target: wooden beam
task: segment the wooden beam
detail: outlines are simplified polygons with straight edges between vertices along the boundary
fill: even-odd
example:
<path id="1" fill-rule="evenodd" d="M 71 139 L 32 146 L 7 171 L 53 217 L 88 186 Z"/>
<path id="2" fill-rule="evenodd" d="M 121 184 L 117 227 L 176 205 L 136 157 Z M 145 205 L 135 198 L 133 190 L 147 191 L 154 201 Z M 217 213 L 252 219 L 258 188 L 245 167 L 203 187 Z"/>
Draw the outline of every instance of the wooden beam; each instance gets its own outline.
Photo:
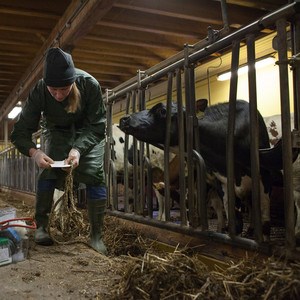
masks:
<path id="1" fill-rule="evenodd" d="M 106 55 L 118 57 L 122 57 L 138 59 L 147 59 L 158 60 L 161 58 L 156 55 L 150 54 L 141 54 L 134 52 L 121 52 L 122 49 L 121 48 L 119 52 L 108 51 L 110 50 L 106 50 L 100 49 L 102 50 L 89 49 L 86 47 L 84 48 L 76 48 L 75 50 L 80 52 L 82 54 L 87 54 L 85 55 L 93 54 L 97 56 L 102 56 Z M 1 51 L 0 54 L 1 56 Z"/>
<path id="2" fill-rule="evenodd" d="M 0 7 L 0 13 L 4 14 L 8 14 L 18 16 L 25 16 L 33 18 L 34 17 L 51 19 L 55 19 L 55 20 L 59 19 L 59 16 L 52 13 L 47 13 L 39 12 L 31 10 L 27 10 L 23 8 L 14 9 L 10 8 Z"/>
<path id="3" fill-rule="evenodd" d="M 137 64 L 135 64 L 131 62 L 127 63 L 123 62 L 114 62 L 110 60 L 103 60 L 99 61 L 93 60 L 94 61 L 83 59 L 85 58 L 80 58 L 80 63 L 83 64 L 89 65 L 104 66 L 112 66 L 122 68 L 134 68 L 138 69 L 143 67 L 141 63 Z"/>
<path id="4" fill-rule="evenodd" d="M 101 20 L 104 15 L 111 9 L 115 1 L 115 0 L 90 0 L 85 2 L 86 4 L 83 9 L 79 11 L 77 16 L 70 20 L 70 30 L 68 30 L 69 34 L 64 34 L 61 38 L 61 44 L 68 45 L 75 45 L 76 42 L 89 33 L 92 28 L 96 25 L 97 21 Z"/>
<path id="5" fill-rule="evenodd" d="M 199 38 L 199 34 L 194 33 L 180 32 L 176 30 L 176 31 L 157 29 L 153 27 L 149 27 L 136 25 L 131 25 L 124 23 L 108 21 L 100 21 L 96 23 L 98 24 L 96 25 L 100 25 L 119 29 L 137 31 L 141 32 L 145 32 L 155 34 L 157 34 L 169 36 L 173 36 L 189 38 L 197 39 Z"/>
<path id="6" fill-rule="evenodd" d="M 89 35 L 89 36 L 85 38 L 87 40 L 101 42 L 108 42 L 112 44 L 116 44 L 133 46 L 138 47 L 152 48 L 157 49 L 155 48 L 164 49 L 168 49 L 173 51 L 177 51 L 179 50 L 174 47 L 170 46 L 170 43 L 167 44 L 159 43 L 148 42 L 144 40 L 144 41 L 131 40 L 127 39 L 126 40 L 122 39 L 114 39 L 105 37 L 101 37 Z"/>
<path id="7" fill-rule="evenodd" d="M 163 0 L 159 6 L 150 1 L 143 3 L 143 6 L 139 5 L 136 3 L 132 3 L 128 4 L 119 2 L 113 6 L 129 10 L 133 10 L 142 12 L 152 14 L 156 16 L 161 16 L 172 17 L 174 18 L 188 20 L 211 24 L 220 25 L 222 24 L 222 21 L 216 18 L 209 18 L 202 15 L 197 14 L 193 8 L 196 7 L 199 9 L 199 5 L 199 4 L 195 3 L 198 7 L 194 5 L 195 6 L 185 4 L 183 7 L 182 3 L 178 5 L 170 4 L 170 3 L 163 6 Z M 216 7 L 220 4 L 215 4 L 212 2 L 210 6 L 214 5 L 214 11 L 216 11 Z M 191 8 L 189 12 L 182 13 L 184 7 L 184 9 Z M 205 9 L 208 4 L 200 6 L 201 8 Z M 155 9 L 155 5 L 159 7 Z M 168 7 L 168 10 L 165 8 Z"/>
<path id="8" fill-rule="evenodd" d="M 277 9 L 281 6 L 280 5 L 273 2 L 272 4 L 270 0 L 269 2 L 263 1 L 253 0 L 249 1 L 231 0 L 227 0 L 227 3 L 250 8 L 254 8 L 262 10 L 264 10 L 266 14 L 268 10 L 269 11 L 272 11 Z M 289 1 L 285 1 L 286 3 L 282 3 L 282 5 L 286 4 Z"/>
<path id="9" fill-rule="evenodd" d="M 41 77 L 43 66 L 45 53 L 49 47 L 58 46 L 65 48 L 75 44 L 90 31 L 93 26 L 101 19 L 112 6 L 115 0 L 89 0 L 85 1 L 73 0 L 66 10 L 64 14 L 60 19 L 43 45 L 35 58 L 31 64 L 12 91 L 2 106 L 0 113 L 0 122 L 5 119 L 6 119 L 7 115 L 19 100 L 21 98 L 25 98 L 32 87 Z"/>
<path id="10" fill-rule="evenodd" d="M 9 26 L 1 25 L 0 28 L 0 30 L 5 31 L 11 31 L 15 32 L 28 33 L 34 34 L 38 31 L 34 28 L 14 26 Z M 40 30 L 41 33 L 46 33 L 46 30 Z"/>

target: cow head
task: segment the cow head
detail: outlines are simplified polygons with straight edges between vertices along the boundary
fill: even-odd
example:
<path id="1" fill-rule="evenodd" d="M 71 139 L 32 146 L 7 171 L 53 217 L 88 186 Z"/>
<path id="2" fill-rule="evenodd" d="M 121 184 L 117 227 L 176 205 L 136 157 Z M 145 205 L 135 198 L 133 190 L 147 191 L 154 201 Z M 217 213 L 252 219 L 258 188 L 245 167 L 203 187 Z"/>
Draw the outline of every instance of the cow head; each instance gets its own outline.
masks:
<path id="1" fill-rule="evenodd" d="M 154 144 L 164 144 L 165 140 L 166 132 L 166 127 L 167 109 L 166 105 L 162 103 L 158 103 L 149 110 L 145 110 L 131 114 L 120 119 L 119 125 L 120 129 L 126 133 L 131 135 L 140 140 L 147 143 Z M 173 103 L 171 105 L 171 119 L 170 142 L 170 146 L 178 145 L 178 121 L 177 114 L 178 116 L 177 104 Z"/>
<path id="2" fill-rule="evenodd" d="M 166 130 L 167 106 L 162 103 L 158 103 L 149 110 L 145 110 L 131 114 L 131 115 L 121 118 L 119 125 L 120 129 L 126 133 L 131 135 L 140 140 L 150 144 L 164 144 L 166 136 Z M 176 103 L 171 103 L 171 118 L 170 139 L 170 146 L 178 146 L 178 108 Z M 207 107 L 208 101 L 205 99 L 200 99 L 196 101 L 195 109 L 197 116 L 199 112 L 203 113 Z M 183 109 L 184 114 L 186 109 Z"/>

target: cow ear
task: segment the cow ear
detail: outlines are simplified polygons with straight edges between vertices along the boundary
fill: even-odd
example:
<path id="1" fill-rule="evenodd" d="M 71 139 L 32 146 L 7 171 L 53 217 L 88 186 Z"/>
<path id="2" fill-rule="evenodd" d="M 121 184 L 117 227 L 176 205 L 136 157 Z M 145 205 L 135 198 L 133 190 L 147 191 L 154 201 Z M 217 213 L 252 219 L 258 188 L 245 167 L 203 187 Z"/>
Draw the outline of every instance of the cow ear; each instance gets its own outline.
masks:
<path id="1" fill-rule="evenodd" d="M 199 112 L 204 112 L 207 107 L 208 103 L 208 100 L 206 99 L 198 99 L 196 102 L 196 110 L 197 112 L 201 111 Z"/>

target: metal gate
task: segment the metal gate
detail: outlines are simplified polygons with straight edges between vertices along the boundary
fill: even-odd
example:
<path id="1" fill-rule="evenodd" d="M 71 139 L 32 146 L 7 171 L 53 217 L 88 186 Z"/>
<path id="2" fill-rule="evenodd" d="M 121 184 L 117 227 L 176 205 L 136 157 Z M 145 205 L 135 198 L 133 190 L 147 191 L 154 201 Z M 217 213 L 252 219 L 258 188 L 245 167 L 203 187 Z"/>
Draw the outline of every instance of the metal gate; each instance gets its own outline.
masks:
<path id="1" fill-rule="evenodd" d="M 232 33 L 226 33 L 224 29 L 218 37 L 208 34 L 208 38 L 198 43 L 192 47 L 185 45 L 183 50 L 175 56 L 145 71 L 137 70 L 137 76 L 112 90 L 106 90 L 106 101 L 108 109 L 107 144 L 107 178 L 109 194 L 111 201 L 110 214 L 130 220 L 191 235 L 200 235 L 209 237 L 221 242 L 251 249 L 258 249 L 266 252 L 270 245 L 263 243 L 262 226 L 260 216 L 259 185 L 258 136 L 258 126 L 251 126 L 251 156 L 252 188 L 252 200 L 255 224 L 254 230 L 255 234 L 253 239 L 243 238 L 236 235 L 234 205 L 235 194 L 234 187 L 234 169 L 233 134 L 235 122 L 235 105 L 237 98 L 237 92 L 239 57 L 241 43 L 245 43 L 247 47 L 248 76 L 251 124 L 256 124 L 257 96 L 255 61 L 255 40 L 263 28 L 275 28 L 278 39 L 278 59 L 277 63 L 279 67 L 282 129 L 285 221 L 285 250 L 287 255 L 297 252 L 295 234 L 295 213 L 292 180 L 292 147 L 299 147 L 298 137 L 300 100 L 299 83 L 300 32 L 299 1 L 296 1 Z M 126 105 L 125 115 L 146 108 L 145 90 L 161 81 L 167 81 L 166 99 L 167 107 L 167 118 L 170 122 L 170 106 L 174 96 L 179 108 L 179 136 L 180 176 L 180 223 L 170 222 L 171 202 L 169 187 L 169 139 L 167 133 L 164 148 L 165 153 L 164 172 L 166 221 L 160 221 L 155 218 L 153 212 L 153 192 L 151 187 L 145 185 L 146 179 L 151 182 L 151 164 L 147 155 L 147 145 L 142 142 L 134 140 L 133 145 L 134 152 L 133 163 L 133 192 L 134 196 L 133 211 L 129 211 L 128 183 L 128 135 L 125 140 L 124 177 L 124 199 L 120 200 L 117 189 L 116 171 L 114 167 L 113 152 L 112 119 L 114 104 L 120 101 L 125 101 Z M 226 48 L 231 48 L 232 53 L 229 101 L 229 112 L 227 146 L 226 152 L 229 206 L 228 234 L 217 233 L 208 227 L 205 182 L 205 164 L 200 154 L 199 147 L 195 130 L 197 126 L 195 110 L 195 69 L 197 64 L 213 54 Z M 288 86 L 288 67 L 293 70 L 293 95 L 295 111 L 295 129 L 291 136 L 290 111 L 290 98 Z M 288 27 L 291 32 L 292 42 L 292 57 L 287 57 L 287 33 Z M 186 109 L 185 120 L 187 127 L 183 128 L 183 104 Z M 187 197 L 189 221 L 186 217 L 186 187 L 188 191 Z M 184 170 L 185 161 L 188 174 L 185 182 Z M 184 93 L 185 101 L 181 98 Z M 194 192 L 197 196 L 195 202 Z M 273 250 L 277 247 L 276 242 Z M 271 240 L 272 246 L 275 242 Z"/>

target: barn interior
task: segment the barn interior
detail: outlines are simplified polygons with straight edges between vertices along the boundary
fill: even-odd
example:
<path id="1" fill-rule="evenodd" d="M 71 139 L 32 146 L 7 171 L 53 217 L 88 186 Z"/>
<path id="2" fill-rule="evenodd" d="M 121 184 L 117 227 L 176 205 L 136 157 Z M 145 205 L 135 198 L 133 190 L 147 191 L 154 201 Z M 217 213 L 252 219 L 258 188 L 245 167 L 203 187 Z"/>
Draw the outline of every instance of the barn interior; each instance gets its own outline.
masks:
<path id="1" fill-rule="evenodd" d="M 97 1 L 93 4 L 89 1 L 53 1 L 49 3 L 42 3 L 38 1 L 27 1 L 23 3 L 16 1 L 1 1 L 1 24 L 0 87 L 0 140 L 2 144 L 7 142 L 14 120 L 7 117 L 15 106 L 22 106 L 30 89 L 41 76 L 44 56 L 47 49 L 52 46 L 59 46 L 72 53 L 76 67 L 85 70 L 94 76 L 101 84 L 104 94 L 106 89 L 113 89 L 122 83 L 136 76 L 137 70 L 145 71 L 151 67 L 183 51 L 184 44 L 193 45 L 211 36 L 232 32 L 260 18 L 266 14 L 279 8 L 290 1 L 283 0 L 269 1 L 227 1 L 222 13 L 222 1 L 202 1 L 200 6 L 198 1 L 186 1 L 184 5 L 179 1 L 165 1 L 161 3 L 156 1 Z M 209 58 L 207 68 L 201 68 L 199 76 L 202 85 L 207 85 L 207 71 L 212 76 L 230 69 L 230 57 L 222 57 L 222 62 L 214 57 Z M 262 30 L 261 36 L 269 38 L 258 43 L 258 58 L 273 54 L 271 29 Z M 217 95 L 215 101 L 219 102 L 225 100 Z M 241 59 L 241 64 L 245 63 L 245 53 Z M 116 107 L 116 112 L 121 109 Z"/>
<path id="2" fill-rule="evenodd" d="M 0 190 L 20 196 L 32 203 L 35 193 L 36 168 L 32 170 L 30 162 L 15 150 L 10 142 L 10 134 L 30 91 L 43 75 L 43 68 L 46 51 L 51 47 L 59 47 L 72 54 L 75 66 L 90 73 L 100 83 L 108 111 L 108 121 L 115 125 L 128 111 L 128 96 L 126 89 L 132 92 L 131 86 L 138 83 L 141 78 L 149 80 L 166 67 L 176 63 L 188 55 L 201 56 L 193 66 L 194 70 L 195 101 L 206 98 L 209 106 L 228 101 L 232 94 L 232 81 L 230 76 L 236 57 L 232 54 L 233 44 L 225 42 L 217 51 L 212 51 L 213 46 L 250 28 L 255 27 L 255 55 L 257 107 L 264 118 L 268 129 L 273 135 L 274 145 L 285 129 L 273 122 L 280 120 L 283 113 L 289 117 L 296 111 L 295 105 L 299 92 L 295 91 L 299 67 L 289 65 L 287 82 L 289 95 L 288 107 L 283 102 L 280 50 L 282 44 L 276 22 L 287 15 L 285 8 L 295 6 L 298 10 L 295 15 L 299 17 L 299 1 L 283 0 L 244 1 L 240 0 L 167 0 L 163 1 L 131 0 L 66 0 L 42 1 L 34 0 L 22 1 L 14 0 L 8 1 L 0 0 L 0 152 L 1 162 Z M 118 199 L 107 208 L 109 216 L 118 217 L 126 228 L 132 227 L 132 223 L 151 237 L 160 239 L 159 248 L 172 249 L 183 243 L 195 248 L 202 248 L 210 264 L 222 264 L 233 258 L 240 259 L 249 253 L 260 253 L 263 257 L 273 255 L 291 258 L 298 263 L 300 254 L 294 231 L 295 212 L 291 193 L 285 190 L 292 190 L 292 165 L 288 163 L 285 170 L 285 189 L 281 186 L 273 188 L 271 212 L 273 220 L 270 244 L 261 243 L 261 233 L 249 239 L 245 236 L 236 238 L 235 232 L 227 234 L 216 232 L 216 220 L 209 220 L 209 233 L 204 233 L 198 228 L 187 229 L 185 225 L 180 227 L 181 208 L 172 201 L 167 221 L 157 221 L 158 203 L 154 204 L 150 219 L 147 211 L 128 213 L 128 187 L 116 187 L 115 179 L 109 178 L 109 194 L 114 198 L 116 192 Z M 249 101 L 249 82 L 247 64 L 249 57 L 247 39 L 241 39 L 238 60 L 238 80 L 235 98 Z M 168 96 L 169 79 L 167 73 L 145 87 L 144 93 L 145 107 L 149 108 L 160 102 L 166 103 Z M 295 43 L 294 35 L 299 34 L 299 25 L 293 17 L 288 19 L 285 44 L 287 60 L 298 57 L 299 43 Z M 11 158 L 18 160 L 13 166 L 13 171 L 23 173 L 14 179 L 9 170 L 11 166 L 5 162 Z M 78 188 L 77 192 L 78 201 L 85 201 L 85 191 Z M 289 157 L 291 145 L 286 145 L 284 153 Z M 291 122 L 289 130 L 296 128 L 299 124 Z M 131 105 L 130 112 L 142 107 Z M 209 55 L 198 55 L 206 49 Z M 176 88 L 170 94 L 176 99 Z M 283 203 L 283 199 L 287 199 L 288 205 Z M 122 180 L 126 183 L 126 173 Z M 185 86 L 181 94 L 185 95 Z M 297 144 L 297 137 L 292 141 Z M 188 104 L 184 96 L 182 100 Z M 39 137 L 35 142 L 40 143 Z"/>

